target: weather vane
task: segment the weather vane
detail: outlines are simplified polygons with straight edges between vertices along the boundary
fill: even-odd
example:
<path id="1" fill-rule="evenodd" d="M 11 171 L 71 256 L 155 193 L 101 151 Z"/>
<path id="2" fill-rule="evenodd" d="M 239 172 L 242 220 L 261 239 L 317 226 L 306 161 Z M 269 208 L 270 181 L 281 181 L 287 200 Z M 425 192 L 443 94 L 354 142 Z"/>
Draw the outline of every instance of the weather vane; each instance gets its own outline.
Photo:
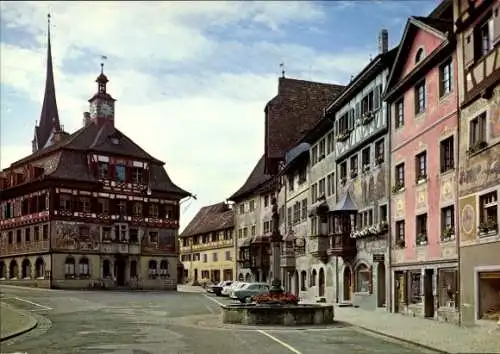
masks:
<path id="1" fill-rule="evenodd" d="M 280 63 L 281 72 L 283 79 L 285 76 L 285 65 L 284 63 Z"/>
<path id="2" fill-rule="evenodd" d="M 104 61 L 108 59 L 108 57 L 104 55 L 101 55 L 101 64 L 100 62 L 101 68 L 101 74 L 103 74 Z"/>

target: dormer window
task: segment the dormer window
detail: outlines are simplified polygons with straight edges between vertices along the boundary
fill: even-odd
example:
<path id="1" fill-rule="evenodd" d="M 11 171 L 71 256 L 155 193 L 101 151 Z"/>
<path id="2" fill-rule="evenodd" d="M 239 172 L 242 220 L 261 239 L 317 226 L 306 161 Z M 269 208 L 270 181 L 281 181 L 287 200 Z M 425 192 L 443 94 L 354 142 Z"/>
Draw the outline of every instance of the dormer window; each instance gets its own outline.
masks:
<path id="1" fill-rule="evenodd" d="M 114 145 L 118 145 L 119 143 L 119 139 L 117 138 L 111 138 L 111 143 Z"/>
<path id="2" fill-rule="evenodd" d="M 419 63 L 423 58 L 425 54 L 424 53 L 424 52 L 423 48 L 419 48 L 416 54 L 415 59 L 415 64 Z"/>

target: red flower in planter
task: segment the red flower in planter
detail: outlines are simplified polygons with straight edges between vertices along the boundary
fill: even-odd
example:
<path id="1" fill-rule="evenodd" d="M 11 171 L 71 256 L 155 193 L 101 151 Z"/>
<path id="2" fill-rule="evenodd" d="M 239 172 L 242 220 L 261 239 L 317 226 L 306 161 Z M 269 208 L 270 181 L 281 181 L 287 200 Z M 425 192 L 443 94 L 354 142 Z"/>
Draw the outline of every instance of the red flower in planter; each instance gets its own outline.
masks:
<path id="1" fill-rule="evenodd" d="M 253 297 L 253 301 L 259 304 L 298 304 L 298 299 L 296 295 L 289 293 L 284 292 L 282 293 L 264 293 L 257 295 Z"/>

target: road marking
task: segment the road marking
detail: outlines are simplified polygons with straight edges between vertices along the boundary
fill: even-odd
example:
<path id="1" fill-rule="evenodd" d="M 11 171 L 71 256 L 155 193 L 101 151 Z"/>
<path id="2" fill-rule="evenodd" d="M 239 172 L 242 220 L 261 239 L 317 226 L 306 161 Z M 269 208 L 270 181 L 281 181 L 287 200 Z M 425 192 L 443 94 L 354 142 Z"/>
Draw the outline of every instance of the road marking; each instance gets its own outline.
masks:
<path id="1" fill-rule="evenodd" d="M 215 315 L 216 313 L 211 307 L 206 304 L 205 305 L 205 306 L 209 311 L 211 314 Z"/>
<path id="2" fill-rule="evenodd" d="M 12 297 L 15 299 L 22 302 L 28 303 L 35 306 L 39 307 L 46 310 L 53 310 L 53 308 L 36 303 L 28 300 L 17 297 Z"/>
<path id="3" fill-rule="evenodd" d="M 225 304 L 205 294 L 204 295 L 205 297 L 210 300 L 214 302 L 220 306 L 225 306 Z"/>
<path id="4" fill-rule="evenodd" d="M 257 332 L 266 336 L 274 341 L 278 343 L 292 352 L 296 354 L 302 354 L 302 353 L 288 344 L 275 337 L 268 333 L 263 330 L 257 330 Z"/>

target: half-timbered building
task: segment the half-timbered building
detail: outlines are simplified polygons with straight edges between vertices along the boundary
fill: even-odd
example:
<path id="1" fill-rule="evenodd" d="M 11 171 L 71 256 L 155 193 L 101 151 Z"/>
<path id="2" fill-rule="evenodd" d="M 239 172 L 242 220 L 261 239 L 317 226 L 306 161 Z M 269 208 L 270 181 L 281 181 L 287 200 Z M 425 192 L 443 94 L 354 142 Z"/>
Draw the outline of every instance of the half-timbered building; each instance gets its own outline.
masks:
<path id="1" fill-rule="evenodd" d="M 391 137 L 391 160 L 392 164 L 391 205 L 393 240 L 391 254 L 394 311 L 410 315 L 431 318 L 442 318 L 453 323 L 458 320 L 457 304 L 458 260 L 455 232 L 456 204 L 457 100 L 457 64 L 453 31 L 453 15 L 451 1 L 445 0 L 427 17 L 411 17 L 407 22 L 396 59 L 390 74 L 385 97 L 392 116 Z"/>
<path id="2" fill-rule="evenodd" d="M 32 154 L 13 163 L 0 173 L 0 283 L 5 283 L 57 288 L 120 287 L 151 289 L 176 289 L 178 260 L 177 241 L 179 222 L 179 201 L 190 194 L 173 183 L 164 168 L 164 163 L 150 155 L 117 128 L 115 124 L 115 100 L 107 91 L 107 78 L 102 69 L 97 79 L 97 91 L 89 101 L 89 112 L 84 113 L 83 126 L 72 134 L 64 131 L 60 123 L 56 104 L 50 42 L 49 38 L 45 96 L 40 121 L 35 130 Z"/>
<path id="3" fill-rule="evenodd" d="M 458 156 L 459 165 L 458 184 L 458 209 L 459 223 L 461 318 L 464 325 L 474 324 L 478 320 L 498 320 L 500 316 L 500 235 L 499 231 L 500 211 L 499 199 L 500 195 L 500 1 L 473 0 L 469 1 L 454 0 L 453 4 L 457 38 L 459 97 L 460 115 L 459 119 Z"/>

